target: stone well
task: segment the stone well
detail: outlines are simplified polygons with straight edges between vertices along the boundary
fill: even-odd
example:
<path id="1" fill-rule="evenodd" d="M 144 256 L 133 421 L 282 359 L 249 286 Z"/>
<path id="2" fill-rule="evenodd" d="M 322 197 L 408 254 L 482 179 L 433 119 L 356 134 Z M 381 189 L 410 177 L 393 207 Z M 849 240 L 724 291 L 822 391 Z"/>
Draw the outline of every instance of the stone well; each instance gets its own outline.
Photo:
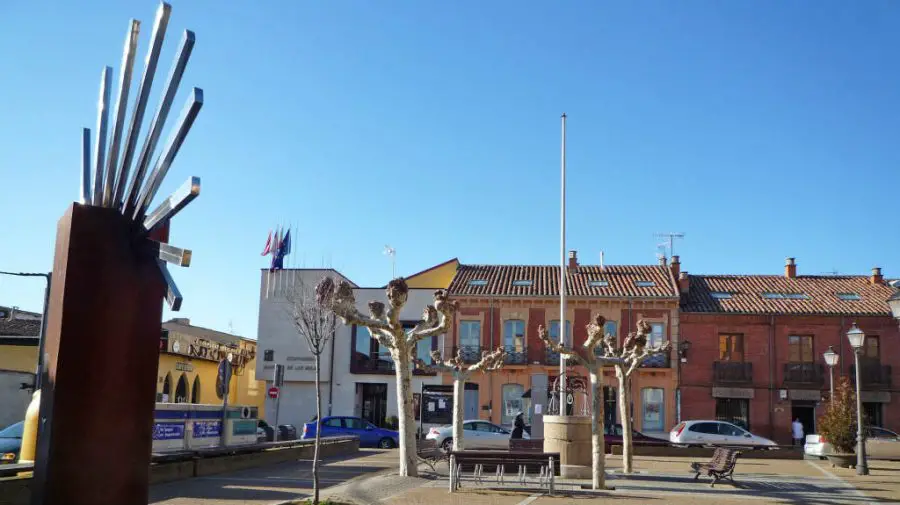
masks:
<path id="1" fill-rule="evenodd" d="M 591 418 L 586 416 L 544 416 L 544 452 L 558 452 L 560 456 L 560 476 L 566 478 L 591 479 L 592 473 Z"/>

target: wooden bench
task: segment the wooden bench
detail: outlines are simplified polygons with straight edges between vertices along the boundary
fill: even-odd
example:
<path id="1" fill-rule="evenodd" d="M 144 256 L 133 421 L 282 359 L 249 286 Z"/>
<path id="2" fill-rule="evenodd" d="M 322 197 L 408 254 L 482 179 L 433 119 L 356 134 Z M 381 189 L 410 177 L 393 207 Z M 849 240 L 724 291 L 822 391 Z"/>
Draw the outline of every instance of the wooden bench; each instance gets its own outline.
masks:
<path id="1" fill-rule="evenodd" d="M 468 469 L 472 471 L 473 480 L 476 484 L 484 483 L 484 472 L 492 470 L 498 485 L 504 485 L 507 469 L 519 471 L 514 481 L 525 487 L 528 483 L 529 470 L 536 476 L 539 487 L 547 487 L 549 494 L 553 494 L 555 486 L 555 476 L 559 473 L 560 463 L 560 453 L 497 451 L 480 451 L 464 450 L 450 452 L 450 492 L 457 490 L 461 485 L 461 479 L 464 470 Z"/>
<path id="2" fill-rule="evenodd" d="M 449 453 L 436 444 L 437 443 L 433 440 L 426 439 L 417 441 L 416 454 L 419 461 L 429 466 L 434 473 L 435 469 L 435 465 L 443 461 L 447 461 L 449 466 Z"/>
<path id="3" fill-rule="evenodd" d="M 509 448 L 511 452 L 543 452 L 544 443 L 544 439 L 509 439 Z"/>
<path id="4" fill-rule="evenodd" d="M 695 480 L 699 479 L 700 474 L 703 473 L 713 478 L 711 485 L 712 488 L 717 481 L 729 479 L 734 485 L 733 474 L 738 456 L 740 455 L 740 451 L 733 449 L 719 447 L 714 450 L 712 458 L 708 463 L 693 462 L 691 465 L 692 471 L 695 472 Z"/>

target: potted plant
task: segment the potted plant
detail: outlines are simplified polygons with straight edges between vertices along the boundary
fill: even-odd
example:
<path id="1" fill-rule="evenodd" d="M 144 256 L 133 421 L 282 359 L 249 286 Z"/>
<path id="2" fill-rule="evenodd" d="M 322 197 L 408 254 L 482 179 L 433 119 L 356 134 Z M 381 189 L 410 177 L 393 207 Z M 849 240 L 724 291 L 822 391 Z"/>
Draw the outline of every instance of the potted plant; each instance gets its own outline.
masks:
<path id="1" fill-rule="evenodd" d="M 818 430 L 823 443 L 828 443 L 832 449 L 826 456 L 833 465 L 848 468 L 855 464 L 855 450 L 857 426 L 855 393 L 847 377 L 842 377 L 836 386 L 834 396 L 828 403 L 825 412 L 818 419 Z"/>

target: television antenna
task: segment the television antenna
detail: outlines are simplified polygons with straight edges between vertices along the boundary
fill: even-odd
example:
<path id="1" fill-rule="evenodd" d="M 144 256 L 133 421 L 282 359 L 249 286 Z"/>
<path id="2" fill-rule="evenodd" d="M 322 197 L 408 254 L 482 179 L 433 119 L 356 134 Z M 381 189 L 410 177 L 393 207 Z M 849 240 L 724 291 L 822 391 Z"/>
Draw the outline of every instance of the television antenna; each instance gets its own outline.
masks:
<path id="1" fill-rule="evenodd" d="M 396 277 L 395 271 L 395 267 L 396 261 L 395 262 L 396 253 L 396 249 L 388 245 L 384 246 L 383 254 L 390 256 L 391 260 L 392 270 L 392 280 Z"/>
<path id="2" fill-rule="evenodd" d="M 673 233 L 657 233 L 653 235 L 658 238 L 663 238 L 667 240 L 669 251 L 669 257 L 674 256 L 674 239 L 683 239 L 686 235 L 683 233 Z"/>

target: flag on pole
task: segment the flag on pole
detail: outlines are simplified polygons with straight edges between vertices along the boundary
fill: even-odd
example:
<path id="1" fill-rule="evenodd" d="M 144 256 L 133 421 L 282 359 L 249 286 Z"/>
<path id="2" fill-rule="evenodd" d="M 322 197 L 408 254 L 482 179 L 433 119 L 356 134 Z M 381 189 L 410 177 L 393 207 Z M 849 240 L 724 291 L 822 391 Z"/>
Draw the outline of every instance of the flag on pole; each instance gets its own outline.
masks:
<path id="1" fill-rule="evenodd" d="M 282 230 L 279 230 L 276 235 L 276 243 L 277 245 L 274 252 L 270 269 L 270 272 L 283 269 L 283 259 L 286 254 L 285 249 L 290 247 L 290 229 L 286 234 L 282 235 Z"/>
<path id="2" fill-rule="evenodd" d="M 267 239 L 263 252 L 261 254 L 262 256 L 266 256 L 274 253 L 273 242 L 273 231 L 270 229 Z"/>

